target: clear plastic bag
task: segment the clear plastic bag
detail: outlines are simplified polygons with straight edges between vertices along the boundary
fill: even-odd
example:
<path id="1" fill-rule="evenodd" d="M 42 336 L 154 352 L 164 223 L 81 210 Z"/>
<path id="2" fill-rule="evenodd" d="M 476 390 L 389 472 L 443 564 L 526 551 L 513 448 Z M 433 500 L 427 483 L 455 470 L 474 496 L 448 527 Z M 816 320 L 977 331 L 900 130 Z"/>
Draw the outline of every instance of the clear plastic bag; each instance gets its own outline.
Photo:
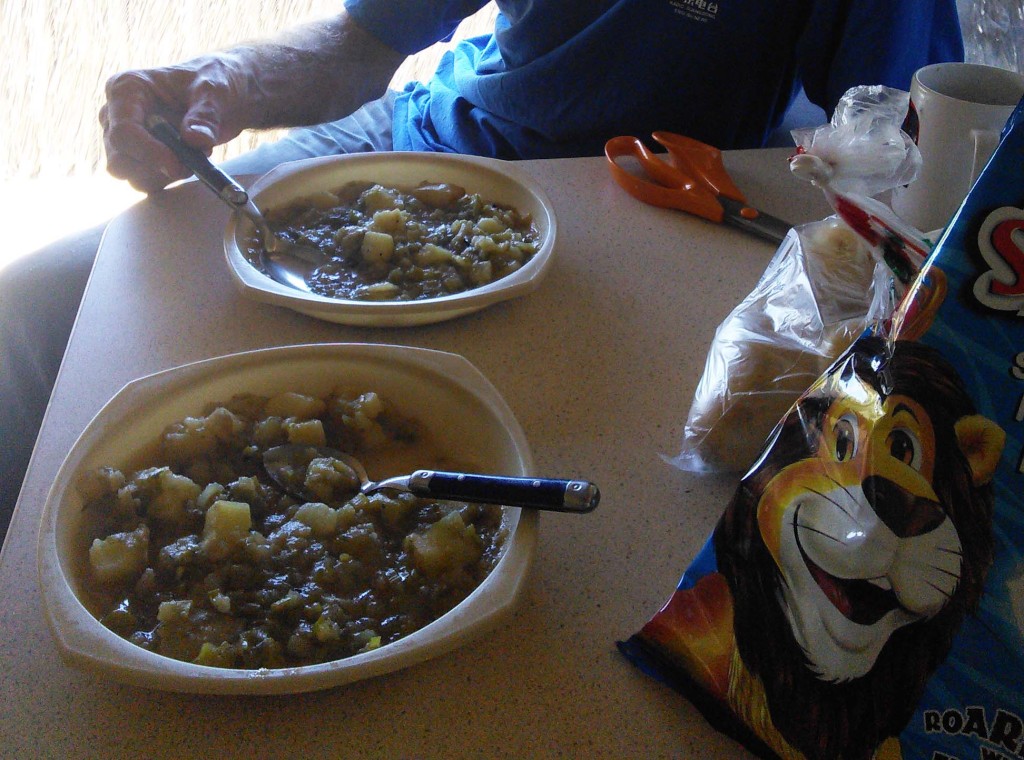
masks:
<path id="1" fill-rule="evenodd" d="M 737 470 L 751 465 L 774 426 L 796 399 L 869 325 L 890 313 L 890 270 L 876 260 L 867 244 L 836 216 L 794 229 L 779 248 L 756 287 L 718 327 L 685 425 L 682 451 L 673 463 L 686 471 Z"/>
<path id="2" fill-rule="evenodd" d="M 1024 4 L 1018 0 L 958 0 L 957 4 L 965 47 L 965 58 L 968 62 L 988 65 L 1024 73 Z"/>
<path id="3" fill-rule="evenodd" d="M 916 230 L 893 230 L 896 219 L 887 206 L 869 197 L 914 180 L 922 162 L 916 146 L 900 128 L 909 103 L 908 93 L 881 86 L 855 87 L 845 94 L 829 124 L 793 132 L 799 150 L 792 163 L 796 175 L 817 185 L 841 214 L 793 229 L 772 259 L 757 286 L 720 325 L 708 353 L 685 426 L 681 450 L 670 462 L 687 471 L 741 471 L 752 464 L 774 427 L 803 391 L 865 330 L 888 319 L 903 284 L 911 279 L 924 259 L 918 253 L 894 247 L 893 240 L 921 237 Z M 856 233 L 839 216 L 850 219 L 856 214 Z"/>
<path id="4" fill-rule="evenodd" d="M 922 161 L 917 145 L 901 128 L 909 107 L 909 93 L 884 86 L 876 85 L 851 88 L 840 100 L 830 123 L 816 127 L 799 129 L 792 132 L 799 156 L 816 159 L 816 173 L 805 171 L 804 178 L 834 192 L 865 196 L 877 196 L 898 186 L 909 184 L 917 177 Z"/>

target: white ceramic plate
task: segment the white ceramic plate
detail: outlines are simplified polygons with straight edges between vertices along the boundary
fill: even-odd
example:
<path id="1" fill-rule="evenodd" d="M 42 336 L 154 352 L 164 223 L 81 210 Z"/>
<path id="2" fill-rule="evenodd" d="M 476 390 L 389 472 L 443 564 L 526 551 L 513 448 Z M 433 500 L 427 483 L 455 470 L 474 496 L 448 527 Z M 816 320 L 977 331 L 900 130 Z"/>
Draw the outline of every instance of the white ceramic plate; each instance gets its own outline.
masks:
<path id="1" fill-rule="evenodd" d="M 448 651 L 489 629 L 512 609 L 535 552 L 537 512 L 505 509 L 505 519 L 510 532 L 500 560 L 489 576 L 466 600 L 437 621 L 406 637 L 370 652 L 328 663 L 285 669 L 229 670 L 184 663 L 142 649 L 106 629 L 80 601 L 88 550 L 82 501 L 74 485 L 79 474 L 103 465 L 119 466 L 133 453 L 156 440 L 167 425 L 202 413 L 204 405 L 244 392 L 267 395 L 288 390 L 324 396 L 340 385 L 374 389 L 395 403 L 401 412 L 427 424 L 442 451 L 467 452 L 487 471 L 517 475 L 532 475 L 533 462 L 524 433 L 493 385 L 465 359 L 456 355 L 423 349 L 368 344 L 328 344 L 265 349 L 212 359 L 165 371 L 128 384 L 111 399 L 88 425 L 65 460 L 48 495 L 38 541 L 39 578 L 45 615 L 62 655 L 71 665 L 134 685 L 185 692 L 233 694 L 266 694 L 299 692 L 335 686 L 402 668 Z"/>
<path id="2" fill-rule="evenodd" d="M 549 198 L 535 182 L 509 162 L 472 156 L 432 153 L 386 152 L 342 155 L 292 162 L 276 168 L 256 181 L 249 192 L 257 206 L 266 212 L 318 191 L 334 191 L 348 182 L 365 181 L 394 186 L 414 186 L 422 182 L 444 182 L 458 184 L 471 193 L 479 193 L 485 200 L 513 206 L 521 212 L 530 213 L 541 238 L 537 252 L 527 264 L 514 273 L 482 287 L 454 295 L 416 301 L 369 302 L 332 298 L 306 293 L 276 282 L 253 265 L 245 255 L 245 240 L 255 232 L 250 219 L 234 213 L 225 231 L 224 246 L 229 267 L 236 284 L 246 295 L 260 301 L 282 306 L 320 319 L 357 326 L 404 326 L 434 323 L 470 313 L 501 301 L 534 291 L 551 264 L 558 226 Z"/>

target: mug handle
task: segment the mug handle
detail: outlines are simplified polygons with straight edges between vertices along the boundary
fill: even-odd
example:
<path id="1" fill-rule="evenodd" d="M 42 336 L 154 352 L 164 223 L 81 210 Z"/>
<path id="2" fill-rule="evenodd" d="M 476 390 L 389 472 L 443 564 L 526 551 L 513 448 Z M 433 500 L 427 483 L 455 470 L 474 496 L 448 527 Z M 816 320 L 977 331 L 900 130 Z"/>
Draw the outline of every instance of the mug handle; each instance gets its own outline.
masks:
<path id="1" fill-rule="evenodd" d="M 1000 132 L 989 130 L 971 129 L 971 136 L 974 141 L 974 151 L 969 188 L 973 186 L 998 145 L 1000 138 Z"/>

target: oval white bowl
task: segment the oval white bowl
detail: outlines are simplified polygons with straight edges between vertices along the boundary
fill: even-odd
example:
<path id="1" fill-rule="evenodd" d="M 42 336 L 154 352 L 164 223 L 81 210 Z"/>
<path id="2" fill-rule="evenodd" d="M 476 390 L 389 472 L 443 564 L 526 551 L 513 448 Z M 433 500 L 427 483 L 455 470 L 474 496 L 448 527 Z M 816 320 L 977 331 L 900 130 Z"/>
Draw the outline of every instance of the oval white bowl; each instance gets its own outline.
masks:
<path id="1" fill-rule="evenodd" d="M 539 185 L 510 162 L 479 157 L 437 153 L 387 152 L 339 155 L 286 163 L 261 176 L 250 189 L 250 196 L 261 210 L 275 209 L 318 191 L 333 191 L 349 182 L 360 181 L 408 187 L 424 182 L 456 183 L 472 193 L 479 193 L 485 200 L 512 206 L 521 212 L 530 214 L 541 238 L 537 252 L 526 265 L 512 274 L 481 287 L 449 296 L 413 301 L 372 302 L 333 298 L 307 293 L 276 282 L 253 265 L 245 254 L 245 241 L 255 233 L 252 221 L 240 214 L 232 214 L 225 232 L 224 246 L 229 268 L 236 285 L 249 297 L 329 321 L 351 325 L 388 327 L 427 324 L 462 316 L 498 302 L 529 293 L 537 287 L 550 266 L 557 234 L 557 224 L 552 204 Z"/>
<path id="2" fill-rule="evenodd" d="M 506 508 L 504 518 L 509 531 L 500 561 L 481 585 L 456 608 L 419 631 L 376 650 L 333 662 L 293 668 L 249 670 L 220 669 L 179 661 L 144 650 L 106 629 L 81 601 L 88 552 L 82 501 L 74 485 L 79 474 L 103 465 L 120 465 L 135 452 L 155 441 L 168 424 L 202 413 L 204 405 L 244 392 L 267 395 L 288 390 L 323 396 L 340 385 L 376 390 L 395 404 L 403 414 L 420 419 L 431 431 L 443 451 L 470 452 L 483 470 L 514 475 L 533 475 L 532 457 L 521 427 L 493 385 L 465 359 L 453 354 L 407 347 L 363 344 L 323 344 L 265 349 L 211 359 L 154 374 L 128 384 L 99 411 L 76 442 L 59 471 L 46 502 L 37 546 L 39 579 L 45 616 L 63 658 L 74 666 L 133 685 L 184 692 L 230 694 L 281 694 L 326 688 L 393 671 L 444 653 L 491 628 L 511 611 L 529 570 L 536 544 L 537 512 Z"/>

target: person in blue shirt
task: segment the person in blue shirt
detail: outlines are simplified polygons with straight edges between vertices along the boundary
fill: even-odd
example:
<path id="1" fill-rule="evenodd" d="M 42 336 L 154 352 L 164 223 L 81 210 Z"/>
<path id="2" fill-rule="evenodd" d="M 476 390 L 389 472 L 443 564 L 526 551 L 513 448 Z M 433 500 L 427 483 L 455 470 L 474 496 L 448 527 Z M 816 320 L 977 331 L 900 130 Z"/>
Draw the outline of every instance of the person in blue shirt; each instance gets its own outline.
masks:
<path id="1" fill-rule="evenodd" d="M 404 57 L 450 36 L 460 22 L 484 6 L 487 0 L 347 0 L 336 16 L 293 29 L 270 41 L 241 45 L 172 66 L 123 72 L 109 79 L 101 113 L 109 172 L 148 193 L 190 174 L 144 127 L 146 116 L 157 111 L 177 124 L 186 142 L 207 153 L 249 128 L 296 127 L 283 138 L 225 164 L 234 173 L 261 173 L 284 161 L 329 154 L 377 150 L 449 151 L 512 159 L 599 155 L 606 139 L 618 134 L 646 135 L 655 130 L 677 131 L 725 149 L 760 147 L 778 127 L 800 89 L 828 114 L 846 89 L 857 84 L 882 84 L 907 90 L 914 70 L 932 62 L 964 59 L 955 0 L 495 0 L 500 11 L 492 33 L 461 42 L 444 56 L 429 82 L 408 84 L 400 93 L 386 90 Z M 100 238 L 98 229 L 11 264 L 0 276 L 0 421 L 5 445 L 0 448 L 0 528 L 5 529 Z"/>
<path id="2" fill-rule="evenodd" d="M 277 42 L 241 46 L 174 66 L 119 74 L 109 81 L 102 116 L 110 172 L 147 192 L 188 175 L 171 154 L 144 131 L 142 119 L 160 104 L 181 127 L 185 141 L 207 152 L 249 128 L 312 125 L 234 165 L 234 169 L 264 171 L 280 161 L 333 153 L 391 149 L 459 152 L 509 159 L 598 155 L 608 137 L 623 133 L 644 135 L 659 129 L 682 133 L 724 149 L 760 147 L 779 125 L 800 89 L 828 114 L 844 92 L 853 85 L 878 83 L 907 90 L 914 70 L 929 63 L 964 58 L 955 0 L 775 0 L 771 3 L 718 0 L 501 0 L 493 33 L 463 41 L 445 55 L 432 79 L 384 96 L 387 83 L 405 56 L 449 37 L 461 20 L 484 6 L 487 0 L 348 0 L 337 17 L 297 29 Z"/>

